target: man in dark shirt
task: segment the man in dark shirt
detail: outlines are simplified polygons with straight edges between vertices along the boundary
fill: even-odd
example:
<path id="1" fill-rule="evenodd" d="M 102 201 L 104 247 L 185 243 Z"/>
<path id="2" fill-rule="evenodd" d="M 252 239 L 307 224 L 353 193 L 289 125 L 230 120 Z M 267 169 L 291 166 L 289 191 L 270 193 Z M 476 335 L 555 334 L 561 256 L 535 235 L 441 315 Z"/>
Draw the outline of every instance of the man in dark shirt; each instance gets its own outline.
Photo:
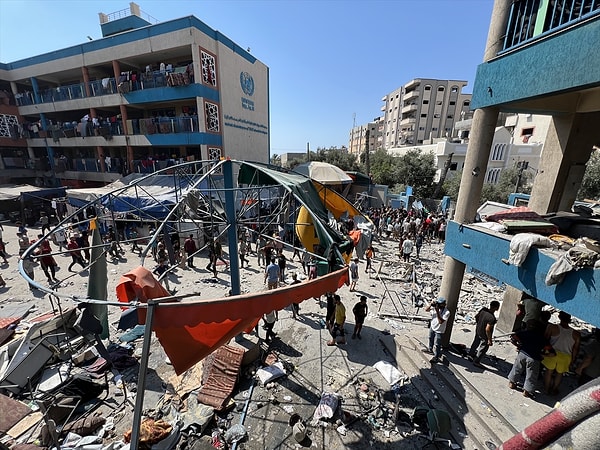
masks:
<path id="1" fill-rule="evenodd" d="M 497 321 L 494 313 L 499 310 L 500 304 L 499 302 L 494 300 L 490 304 L 489 308 L 483 308 L 476 314 L 476 330 L 474 339 L 470 349 L 469 355 L 476 367 L 483 368 L 485 367 L 481 364 L 481 360 L 489 348 L 493 343 L 492 339 L 494 327 Z"/>
<path id="2" fill-rule="evenodd" d="M 368 313 L 367 299 L 366 296 L 362 295 L 359 302 L 355 304 L 352 310 L 355 318 L 355 325 L 352 337 L 352 339 L 359 338 L 357 339 L 362 339 L 360 334 L 363 326 L 364 321 Z"/>
<path id="3" fill-rule="evenodd" d="M 512 336 L 511 341 L 518 347 L 518 353 L 508 377 L 509 381 L 509 388 L 516 389 L 519 378 L 525 373 L 525 380 L 523 386 L 523 396 L 532 398 L 534 394 L 540 368 L 540 364 L 542 359 L 542 351 L 546 341 L 544 335 L 544 327 L 542 323 L 537 320 L 530 320 L 526 322 L 526 329 L 519 331 Z"/>

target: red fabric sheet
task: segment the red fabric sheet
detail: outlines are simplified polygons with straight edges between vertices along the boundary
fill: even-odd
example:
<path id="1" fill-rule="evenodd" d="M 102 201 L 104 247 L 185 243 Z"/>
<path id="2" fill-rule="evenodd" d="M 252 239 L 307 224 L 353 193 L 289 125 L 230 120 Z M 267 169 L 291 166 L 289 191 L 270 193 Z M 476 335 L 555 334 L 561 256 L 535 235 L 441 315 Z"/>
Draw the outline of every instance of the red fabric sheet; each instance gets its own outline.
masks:
<path id="1" fill-rule="evenodd" d="M 243 331 L 250 331 L 263 315 L 273 310 L 280 310 L 292 304 L 330 292 L 334 292 L 348 281 L 348 270 L 344 268 L 315 279 L 295 285 L 272 290 L 217 299 L 205 299 L 188 302 L 163 303 L 156 307 L 153 322 L 153 329 L 170 360 L 177 374 L 180 374 Z M 122 277 L 116 289 L 119 301 L 128 302 L 137 298 L 141 301 L 169 296 L 156 280 L 152 283 L 153 276 L 146 268 L 138 267 Z M 143 286 L 137 285 L 138 280 Z"/>

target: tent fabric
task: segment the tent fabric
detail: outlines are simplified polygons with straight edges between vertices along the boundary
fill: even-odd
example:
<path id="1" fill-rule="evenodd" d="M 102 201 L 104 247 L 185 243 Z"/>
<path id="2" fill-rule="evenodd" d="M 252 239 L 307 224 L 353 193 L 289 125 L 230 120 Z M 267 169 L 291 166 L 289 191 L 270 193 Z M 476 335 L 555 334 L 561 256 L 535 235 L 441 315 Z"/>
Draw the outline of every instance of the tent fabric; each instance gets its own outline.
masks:
<path id="1" fill-rule="evenodd" d="M 106 255 L 102 246 L 102 239 L 95 218 L 90 226 L 92 234 L 91 263 L 89 271 L 89 278 L 87 294 L 88 298 L 94 299 L 107 300 L 107 295 L 108 291 L 107 286 L 108 282 L 107 273 L 108 272 L 106 260 Z M 109 338 L 108 313 L 108 306 L 101 304 L 92 304 L 90 307 L 93 314 L 99 320 L 102 325 L 103 330 L 100 336 L 103 340 Z"/>
<path id="2" fill-rule="evenodd" d="M 91 202 L 98 201 L 105 207 L 117 213 L 131 213 L 147 218 L 158 219 L 166 217 L 180 198 L 184 197 L 186 192 L 191 188 L 195 180 L 193 177 L 173 177 L 173 175 L 163 175 L 159 174 L 141 177 L 137 175 L 133 177 L 129 176 L 101 188 L 69 189 L 66 194 L 69 202 L 74 206 L 82 205 Z"/>
<path id="3" fill-rule="evenodd" d="M 328 212 L 310 178 L 291 172 L 283 172 L 255 163 L 244 162 L 241 166 L 238 175 L 238 183 L 252 185 L 279 185 L 293 194 L 310 213 L 320 244 L 324 249 L 328 249 L 333 242 L 339 244 L 346 240 L 342 234 L 332 228 L 328 224 Z"/>
<path id="4" fill-rule="evenodd" d="M 181 374 L 244 330 L 250 330 L 258 321 L 262 315 L 274 310 L 281 310 L 292 304 L 330 292 L 334 292 L 348 282 L 348 271 L 344 268 L 306 282 L 273 290 L 218 299 L 207 299 L 188 302 L 162 303 L 156 306 L 153 322 L 153 329 L 170 360 L 177 374 Z M 149 271 L 143 267 L 138 267 L 122 277 L 116 289 L 118 301 L 129 302 L 136 299 L 144 302 L 150 299 L 169 296 Z"/>
<path id="5" fill-rule="evenodd" d="M 0 188 L 0 201 L 5 200 L 17 200 L 21 198 L 26 199 L 32 197 L 44 197 L 51 196 L 60 197 L 65 195 L 65 188 L 50 188 L 38 187 L 30 185 L 20 185 L 16 186 L 10 185 L 2 185 Z"/>
<path id="6" fill-rule="evenodd" d="M 324 162 L 316 161 L 306 162 L 295 167 L 294 171 L 309 177 L 314 180 L 326 185 L 339 185 L 350 184 L 353 180 L 346 172 L 334 165 Z"/>
<path id="7" fill-rule="evenodd" d="M 369 176 L 363 173 L 354 171 L 346 171 L 346 174 L 352 178 L 353 182 L 354 185 L 361 186 L 368 186 L 372 184 L 370 179 Z"/>

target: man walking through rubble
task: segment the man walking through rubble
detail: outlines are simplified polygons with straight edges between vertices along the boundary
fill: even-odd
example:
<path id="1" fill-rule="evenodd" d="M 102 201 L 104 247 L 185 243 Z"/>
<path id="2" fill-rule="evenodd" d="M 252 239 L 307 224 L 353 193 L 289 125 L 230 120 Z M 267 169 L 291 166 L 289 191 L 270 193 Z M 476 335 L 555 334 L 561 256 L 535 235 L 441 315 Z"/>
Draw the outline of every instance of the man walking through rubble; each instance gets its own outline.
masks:
<path id="1" fill-rule="evenodd" d="M 275 259 L 271 259 L 270 264 L 265 268 L 264 282 L 267 283 L 268 290 L 277 289 L 280 275 L 280 269 L 279 265 L 275 261 Z"/>
<path id="2" fill-rule="evenodd" d="M 490 303 L 489 308 L 482 308 L 475 317 L 476 321 L 476 327 L 475 336 L 469 352 L 469 356 L 475 366 L 479 368 L 486 368 L 481 364 L 481 360 L 486 353 L 489 347 L 493 345 L 493 331 L 497 320 L 494 314 L 500 307 L 500 303 L 495 300 Z"/>
<path id="3" fill-rule="evenodd" d="M 441 351 L 441 343 L 443 335 L 446 329 L 448 319 L 450 315 L 450 311 L 446 307 L 446 299 L 440 296 L 436 301 L 432 302 L 424 308 L 426 312 L 431 311 L 431 318 L 429 334 L 429 343 L 427 352 L 434 355 L 430 362 L 437 363 L 442 358 Z"/>
<path id="4" fill-rule="evenodd" d="M 185 240 L 184 245 L 184 251 L 186 252 L 187 258 L 187 266 L 191 268 L 194 268 L 194 262 L 193 264 L 194 255 L 197 251 L 197 247 L 194 238 L 193 234 L 190 234 L 188 238 Z"/>

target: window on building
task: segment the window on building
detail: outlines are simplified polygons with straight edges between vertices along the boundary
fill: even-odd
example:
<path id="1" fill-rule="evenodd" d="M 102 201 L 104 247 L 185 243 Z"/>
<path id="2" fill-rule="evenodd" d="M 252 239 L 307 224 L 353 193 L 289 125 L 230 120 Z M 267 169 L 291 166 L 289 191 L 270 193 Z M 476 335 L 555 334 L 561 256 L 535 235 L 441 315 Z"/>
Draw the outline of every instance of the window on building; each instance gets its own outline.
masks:
<path id="1" fill-rule="evenodd" d="M 431 90 L 431 86 L 430 85 L 426 85 L 424 88 L 425 91 L 429 91 Z"/>
<path id="2" fill-rule="evenodd" d="M 494 161 L 500 161 L 504 160 L 504 156 L 507 144 L 505 143 L 499 143 L 495 144 L 491 154 L 491 160 Z"/>
<path id="3" fill-rule="evenodd" d="M 451 101 L 450 100 L 449 105 L 453 106 L 457 103 L 455 101 Z"/>
<path id="4" fill-rule="evenodd" d="M 440 117 L 440 115 L 441 114 L 438 113 L 434 114 L 434 118 L 437 119 L 441 118 Z"/>
<path id="5" fill-rule="evenodd" d="M 442 105 L 442 101 L 440 100 L 438 101 L 436 101 L 436 105 Z"/>
<path id="6" fill-rule="evenodd" d="M 458 91 L 458 87 L 456 86 L 452 86 L 451 89 L 451 93 L 457 93 Z"/>
<path id="7" fill-rule="evenodd" d="M 432 127 L 432 131 L 436 131 L 439 129 L 436 127 Z"/>
<path id="8" fill-rule="evenodd" d="M 216 57 L 202 50 L 201 53 L 202 82 L 213 87 L 217 87 L 216 61 Z"/>
<path id="9" fill-rule="evenodd" d="M 452 114 L 448 114 L 450 115 L 447 115 L 447 119 L 453 119 L 453 115 Z"/>
<path id="10" fill-rule="evenodd" d="M 490 184 L 495 184 L 498 182 L 501 170 L 500 168 L 496 168 L 488 170 L 485 181 Z"/>
<path id="11" fill-rule="evenodd" d="M 428 114 L 424 113 L 419 117 L 424 118 L 428 117 L 427 116 L 427 115 Z"/>
<path id="12" fill-rule="evenodd" d="M 459 165 L 455 162 L 451 163 L 449 170 L 454 171 L 456 171 L 458 166 Z"/>
<path id="13" fill-rule="evenodd" d="M 219 107 L 218 105 L 210 102 L 206 102 L 204 107 L 205 111 L 206 123 L 206 127 L 207 131 L 214 132 L 220 132 Z"/>
<path id="14" fill-rule="evenodd" d="M 420 128 L 419 126 L 419 131 L 424 131 L 425 129 L 425 127 L 421 126 Z"/>
<path id="15" fill-rule="evenodd" d="M 14 130 L 17 130 L 19 125 L 18 117 L 15 115 L 4 114 L 0 114 L 0 137 L 10 138 L 11 137 L 17 137 Z"/>
<path id="16" fill-rule="evenodd" d="M 526 136 L 526 135 L 530 136 L 533 135 L 534 129 L 533 127 L 529 128 L 523 128 L 521 132 L 521 136 Z"/>
<path id="17" fill-rule="evenodd" d="M 443 92 L 445 91 L 445 87 L 443 86 L 439 86 L 437 90 L 439 91 L 437 92 Z"/>
<path id="18" fill-rule="evenodd" d="M 463 102 L 463 106 L 468 107 L 470 105 L 470 101 L 468 100 L 467 100 Z"/>
<path id="19" fill-rule="evenodd" d="M 534 132 L 534 128 L 532 127 L 530 128 L 523 128 L 521 132 L 522 142 L 524 143 L 528 143 Z"/>
<path id="20" fill-rule="evenodd" d="M 422 104 L 425 105 L 429 104 L 429 100 L 423 100 Z"/>

